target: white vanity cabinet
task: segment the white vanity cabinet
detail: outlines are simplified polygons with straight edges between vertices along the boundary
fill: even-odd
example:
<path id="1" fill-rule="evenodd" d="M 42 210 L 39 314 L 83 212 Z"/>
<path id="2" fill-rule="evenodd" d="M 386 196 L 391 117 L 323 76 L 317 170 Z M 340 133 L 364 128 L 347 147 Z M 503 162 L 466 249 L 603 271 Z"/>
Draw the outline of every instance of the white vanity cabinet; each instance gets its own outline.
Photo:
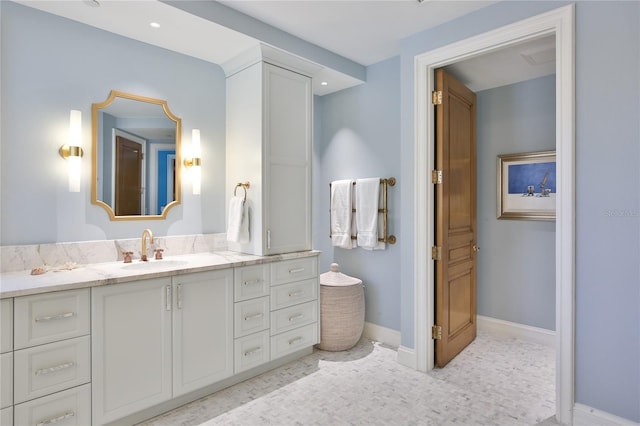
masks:
<path id="1" fill-rule="evenodd" d="M 246 190 L 250 222 L 250 240 L 248 244 L 229 243 L 229 250 L 259 255 L 267 255 L 311 250 L 311 166 L 312 134 L 312 80 L 307 75 L 261 60 L 235 72 L 226 78 L 226 128 L 227 200 L 233 195 L 235 183 L 249 181 L 251 186 Z M 238 188 L 237 193 L 244 194 L 242 188 Z"/>
<path id="2" fill-rule="evenodd" d="M 135 282 L 94 288 L 92 294 L 92 375 L 93 379 L 92 404 L 93 425 L 111 422 L 226 378 L 233 375 L 233 269 L 225 269 Z"/>

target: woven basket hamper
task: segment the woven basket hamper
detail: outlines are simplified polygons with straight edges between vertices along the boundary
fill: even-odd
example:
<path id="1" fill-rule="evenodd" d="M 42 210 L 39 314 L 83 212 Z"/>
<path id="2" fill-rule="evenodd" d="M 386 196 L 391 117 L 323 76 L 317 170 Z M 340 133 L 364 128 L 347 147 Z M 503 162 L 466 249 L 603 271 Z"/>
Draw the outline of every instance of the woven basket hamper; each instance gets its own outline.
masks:
<path id="1" fill-rule="evenodd" d="M 332 263 L 331 271 L 320 275 L 321 334 L 321 341 L 317 348 L 328 351 L 340 351 L 350 349 L 360 340 L 364 327 L 365 306 L 364 293 L 364 287 L 361 280 L 340 273 L 338 264 Z"/>

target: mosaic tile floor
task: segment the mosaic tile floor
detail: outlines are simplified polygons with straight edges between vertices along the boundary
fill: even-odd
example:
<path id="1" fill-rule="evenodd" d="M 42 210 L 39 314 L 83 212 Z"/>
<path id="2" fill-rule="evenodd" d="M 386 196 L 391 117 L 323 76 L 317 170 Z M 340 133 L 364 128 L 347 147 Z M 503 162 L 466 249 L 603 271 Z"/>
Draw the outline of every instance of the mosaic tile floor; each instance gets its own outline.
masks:
<path id="1" fill-rule="evenodd" d="M 444 368 L 424 374 L 398 364 L 396 349 L 363 339 L 352 350 L 341 352 L 328 352 L 317 350 L 302 359 L 216 393 L 145 422 L 144 426 L 173 425 L 237 425 L 242 426 L 269 425 L 535 425 L 542 422 L 546 425 L 554 425 L 555 383 L 554 374 L 555 356 L 552 348 L 511 338 L 480 332 L 474 342 Z"/>

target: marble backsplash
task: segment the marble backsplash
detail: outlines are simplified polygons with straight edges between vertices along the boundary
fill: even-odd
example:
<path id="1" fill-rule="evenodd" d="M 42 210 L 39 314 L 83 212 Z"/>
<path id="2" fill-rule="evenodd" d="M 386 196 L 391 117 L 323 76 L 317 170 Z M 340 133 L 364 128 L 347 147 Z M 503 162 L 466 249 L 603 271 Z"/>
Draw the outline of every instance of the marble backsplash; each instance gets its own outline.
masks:
<path id="1" fill-rule="evenodd" d="M 58 267 L 73 263 L 80 265 L 119 261 L 123 260 L 123 251 L 132 251 L 134 259 L 139 259 L 141 255 L 141 239 L 137 238 L 127 239 L 40 244 L 33 245 L 5 246 L 0 246 L 0 273 L 20 271 L 42 266 L 51 267 Z M 164 250 L 164 256 L 170 256 L 220 251 L 227 250 L 226 234 L 220 234 L 205 234 L 174 236 L 154 236 L 154 244 L 147 244 L 149 258 L 154 255 L 153 249 L 160 248 Z"/>

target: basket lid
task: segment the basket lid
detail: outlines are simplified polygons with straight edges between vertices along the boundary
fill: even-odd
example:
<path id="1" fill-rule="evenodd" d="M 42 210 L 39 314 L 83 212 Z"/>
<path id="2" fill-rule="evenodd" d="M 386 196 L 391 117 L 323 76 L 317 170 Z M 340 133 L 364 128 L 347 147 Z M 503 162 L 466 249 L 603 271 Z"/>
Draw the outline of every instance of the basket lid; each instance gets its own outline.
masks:
<path id="1" fill-rule="evenodd" d="M 362 280 L 355 278 L 339 272 L 339 265 L 336 263 L 332 263 L 330 267 L 330 271 L 324 273 L 320 275 L 320 284 L 328 286 L 348 286 L 362 284 Z"/>

